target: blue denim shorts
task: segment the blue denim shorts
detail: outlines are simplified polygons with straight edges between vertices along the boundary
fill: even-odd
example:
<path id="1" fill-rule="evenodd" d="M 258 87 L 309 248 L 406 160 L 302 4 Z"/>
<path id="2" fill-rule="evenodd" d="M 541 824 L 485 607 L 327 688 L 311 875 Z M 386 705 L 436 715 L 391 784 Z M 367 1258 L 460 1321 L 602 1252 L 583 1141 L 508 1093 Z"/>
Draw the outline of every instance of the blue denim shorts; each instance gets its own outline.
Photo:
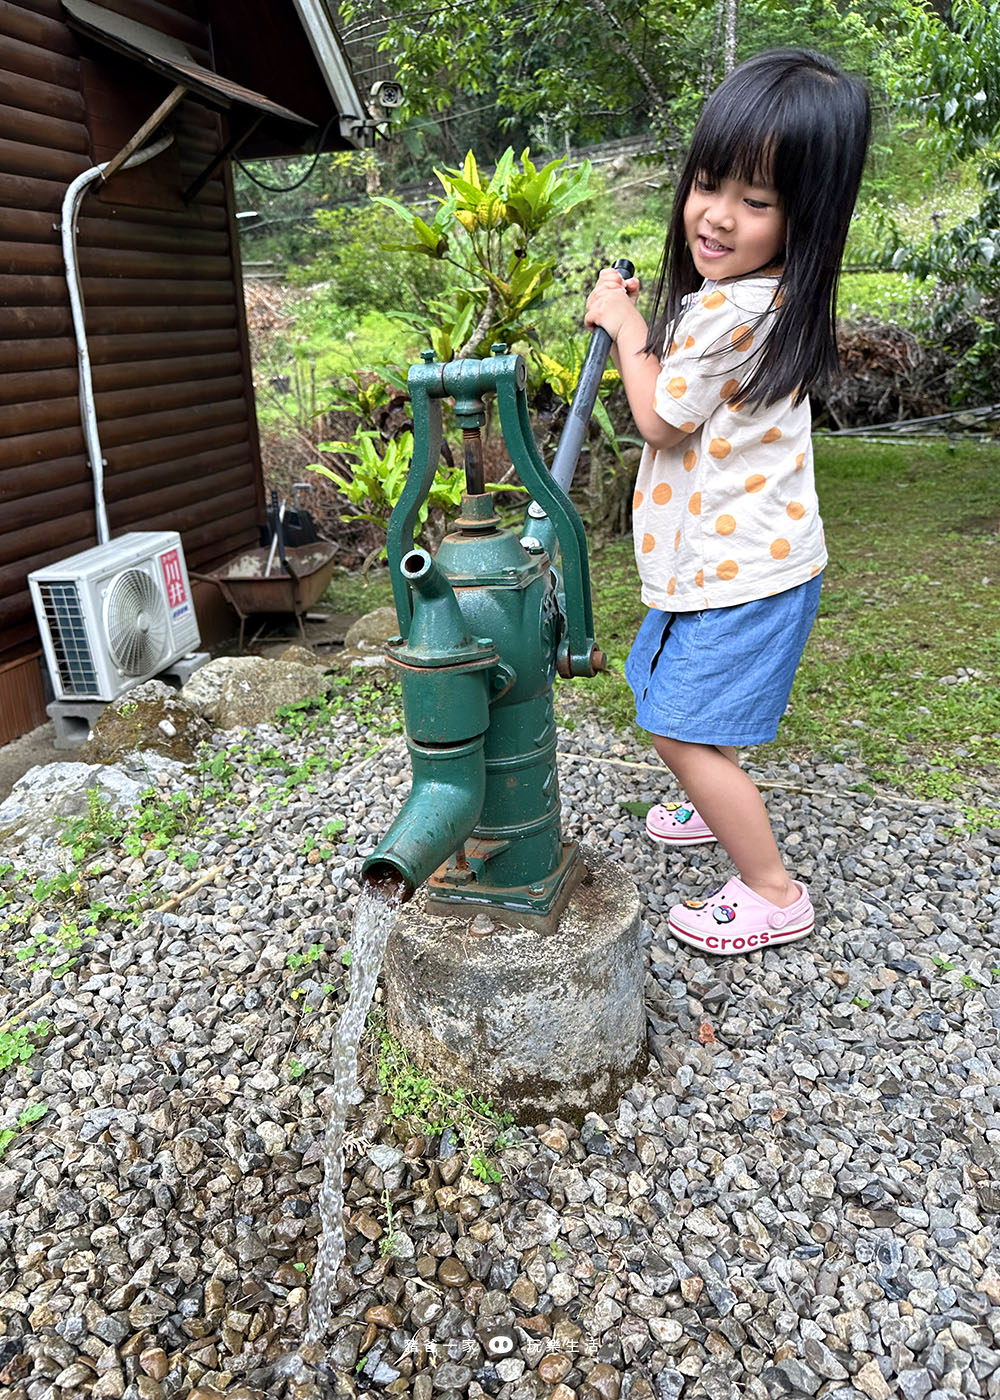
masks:
<path id="1" fill-rule="evenodd" d="M 822 574 L 813 579 L 776 595 L 730 607 L 673 613 L 652 609 L 647 613 L 626 663 L 625 675 L 635 697 L 637 724 L 649 733 L 692 743 L 741 746 L 773 741 L 788 703 L 794 676 L 818 609 Z"/>

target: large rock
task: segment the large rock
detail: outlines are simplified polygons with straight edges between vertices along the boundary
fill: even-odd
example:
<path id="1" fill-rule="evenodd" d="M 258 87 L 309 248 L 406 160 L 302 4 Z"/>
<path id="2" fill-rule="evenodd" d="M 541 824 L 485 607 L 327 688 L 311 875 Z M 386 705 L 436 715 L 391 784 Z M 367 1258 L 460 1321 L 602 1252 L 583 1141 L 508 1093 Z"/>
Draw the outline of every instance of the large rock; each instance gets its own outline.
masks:
<path id="1" fill-rule="evenodd" d="M 249 728 L 272 720 L 278 707 L 328 692 L 330 681 L 316 665 L 246 656 L 217 658 L 199 669 L 181 690 L 182 699 L 207 720 L 222 729 Z"/>
<path id="2" fill-rule="evenodd" d="M 161 773 L 180 774 L 183 766 L 158 755 L 150 755 L 148 761 L 136 765 L 129 771 L 117 765 L 62 762 L 32 767 L 22 776 L 0 807 L 0 849 L 7 849 L 19 844 L 31 849 L 65 833 L 68 822 L 88 811 L 88 792 L 96 787 L 102 799 L 117 814 L 137 806 L 142 794 Z"/>
<path id="3" fill-rule="evenodd" d="M 132 753 L 157 753 L 182 763 L 192 762 L 197 748 L 210 734 L 209 726 L 196 710 L 182 698 L 176 688 L 154 679 L 139 684 L 110 703 L 97 720 L 83 756 L 90 762 L 115 763 Z"/>
<path id="4" fill-rule="evenodd" d="M 399 635 L 399 625 L 395 609 L 391 607 L 380 607 L 358 619 L 349 629 L 345 637 L 343 650 L 330 658 L 338 670 L 388 667 L 384 654 L 389 638 Z"/>

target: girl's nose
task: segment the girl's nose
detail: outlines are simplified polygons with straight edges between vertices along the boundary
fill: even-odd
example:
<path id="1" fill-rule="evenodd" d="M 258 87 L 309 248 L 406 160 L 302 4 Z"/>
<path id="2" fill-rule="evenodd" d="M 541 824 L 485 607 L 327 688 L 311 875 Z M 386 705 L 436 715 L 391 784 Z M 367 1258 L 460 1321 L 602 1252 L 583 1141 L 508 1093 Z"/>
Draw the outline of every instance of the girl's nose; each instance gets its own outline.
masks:
<path id="1" fill-rule="evenodd" d="M 731 208 L 727 201 L 717 199 L 710 207 L 707 212 L 708 221 L 716 228 L 727 228 L 732 227 L 733 217 Z"/>

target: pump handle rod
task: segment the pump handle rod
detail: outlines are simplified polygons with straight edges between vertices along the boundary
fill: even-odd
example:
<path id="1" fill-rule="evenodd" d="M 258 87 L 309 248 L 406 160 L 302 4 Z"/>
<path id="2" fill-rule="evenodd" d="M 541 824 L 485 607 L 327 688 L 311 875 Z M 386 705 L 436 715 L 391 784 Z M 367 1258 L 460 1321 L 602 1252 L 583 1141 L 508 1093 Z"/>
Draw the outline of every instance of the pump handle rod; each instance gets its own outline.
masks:
<path id="1" fill-rule="evenodd" d="M 596 328 L 592 335 L 565 426 L 560 437 L 552 463 L 551 476 L 564 491 L 568 492 L 592 414 L 612 343 L 611 336 L 601 328 Z M 626 281 L 634 276 L 635 268 L 629 260 L 624 258 L 616 261 L 613 266 Z"/>

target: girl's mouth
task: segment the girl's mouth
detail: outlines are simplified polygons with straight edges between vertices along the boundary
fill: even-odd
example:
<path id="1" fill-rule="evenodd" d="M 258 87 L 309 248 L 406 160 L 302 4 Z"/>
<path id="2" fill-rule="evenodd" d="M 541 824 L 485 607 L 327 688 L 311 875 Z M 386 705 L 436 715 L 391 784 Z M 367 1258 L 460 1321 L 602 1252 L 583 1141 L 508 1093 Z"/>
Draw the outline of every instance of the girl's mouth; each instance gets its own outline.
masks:
<path id="1" fill-rule="evenodd" d="M 733 250 L 715 240 L 699 234 L 698 239 L 699 251 L 705 256 L 709 258 L 719 257 Z"/>

